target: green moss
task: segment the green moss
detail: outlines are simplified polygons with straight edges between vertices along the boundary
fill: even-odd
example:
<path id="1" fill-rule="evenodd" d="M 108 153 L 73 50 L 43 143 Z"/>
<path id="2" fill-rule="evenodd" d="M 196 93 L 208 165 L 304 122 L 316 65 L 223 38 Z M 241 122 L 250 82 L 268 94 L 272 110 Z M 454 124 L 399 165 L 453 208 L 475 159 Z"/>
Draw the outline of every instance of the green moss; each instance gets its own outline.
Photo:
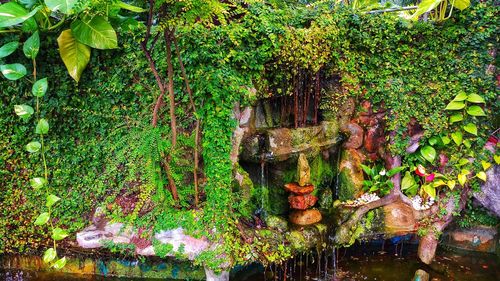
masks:
<path id="1" fill-rule="evenodd" d="M 354 199 L 354 195 L 356 190 L 356 187 L 354 183 L 350 177 L 348 171 L 344 169 L 340 172 L 339 177 L 339 183 L 338 196 L 339 200 L 344 201 L 350 200 Z"/>

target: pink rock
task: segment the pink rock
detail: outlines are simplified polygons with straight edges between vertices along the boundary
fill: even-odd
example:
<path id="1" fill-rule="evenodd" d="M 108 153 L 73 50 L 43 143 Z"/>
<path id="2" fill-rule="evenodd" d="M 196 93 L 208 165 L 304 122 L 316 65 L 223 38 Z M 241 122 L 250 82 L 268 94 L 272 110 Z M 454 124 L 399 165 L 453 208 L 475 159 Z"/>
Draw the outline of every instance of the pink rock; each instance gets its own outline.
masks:
<path id="1" fill-rule="evenodd" d="M 346 131 L 350 135 L 348 140 L 347 141 L 344 145 L 345 148 L 352 148 L 357 149 L 361 147 L 363 143 L 364 131 L 362 127 L 355 123 L 350 122 L 352 123 L 347 124 L 343 130 L 344 131 Z"/>

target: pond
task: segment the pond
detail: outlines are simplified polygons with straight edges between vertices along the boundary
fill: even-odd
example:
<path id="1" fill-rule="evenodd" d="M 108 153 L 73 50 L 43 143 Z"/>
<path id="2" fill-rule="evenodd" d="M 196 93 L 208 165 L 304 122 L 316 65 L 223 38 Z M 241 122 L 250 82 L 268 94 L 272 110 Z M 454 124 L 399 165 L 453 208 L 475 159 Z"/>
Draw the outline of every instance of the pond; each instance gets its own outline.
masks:
<path id="1" fill-rule="evenodd" d="M 279 266 L 272 266 L 265 268 L 259 265 L 236 268 L 231 277 L 231 281 L 270 281 L 274 280 L 301 281 L 325 281 L 329 280 L 333 281 L 380 280 L 396 280 L 471 281 L 477 280 L 484 281 L 495 281 L 500 280 L 500 265 L 499 258 L 493 254 L 465 253 L 452 252 L 440 249 L 437 254 L 435 262 L 429 266 L 419 262 L 416 255 L 416 246 L 412 244 L 383 244 L 372 243 L 368 244 L 358 244 L 350 248 L 345 248 L 334 251 L 300 255 L 289 261 L 287 265 Z M 57 280 L 66 281 L 89 280 L 109 280 L 113 281 L 140 280 L 180 280 L 164 278 L 160 279 L 150 278 L 116 278 L 91 275 L 83 275 L 48 272 L 40 272 L 16 269 L 0 269 L 0 280 L 13 281 L 19 281 L 38 280 L 42 281 Z M 10 257 L 3 256 L 4 261 Z M 417 270 L 421 276 L 416 277 Z"/>

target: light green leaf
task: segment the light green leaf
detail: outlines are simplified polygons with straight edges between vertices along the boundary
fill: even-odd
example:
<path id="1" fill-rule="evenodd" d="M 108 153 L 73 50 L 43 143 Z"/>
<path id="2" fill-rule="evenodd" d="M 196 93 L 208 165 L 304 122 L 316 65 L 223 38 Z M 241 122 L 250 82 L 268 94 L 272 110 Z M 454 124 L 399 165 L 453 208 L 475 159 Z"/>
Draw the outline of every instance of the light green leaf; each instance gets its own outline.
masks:
<path id="1" fill-rule="evenodd" d="M 467 101 L 473 103 L 485 103 L 484 99 L 479 95 L 477 94 L 471 94 L 467 97 Z"/>
<path id="2" fill-rule="evenodd" d="M 463 101 L 467 99 L 467 94 L 464 92 L 459 92 L 461 93 L 457 94 L 453 100 L 454 101 L 458 102 Z"/>
<path id="3" fill-rule="evenodd" d="M 37 55 L 39 51 L 40 45 L 40 40 L 38 31 L 36 31 L 24 42 L 23 47 L 23 51 L 26 57 L 30 59 L 36 58 Z"/>
<path id="4" fill-rule="evenodd" d="M 452 101 L 446 106 L 445 110 L 460 110 L 464 108 L 465 107 L 465 103 L 462 101 L 458 102 L 456 101 Z"/>
<path id="5" fill-rule="evenodd" d="M 463 10 L 470 6 L 470 0 L 455 0 L 449 3 L 452 3 L 454 7 L 458 8 L 459 10 Z"/>
<path id="6" fill-rule="evenodd" d="M 49 130 L 49 124 L 47 120 L 43 118 L 41 118 L 37 124 L 36 127 L 35 133 L 43 135 L 43 134 L 47 134 Z"/>
<path id="7" fill-rule="evenodd" d="M 426 184 L 422 186 L 423 189 L 425 193 L 427 193 L 430 197 L 435 198 L 436 196 L 436 191 L 435 187 L 429 184 Z"/>
<path id="8" fill-rule="evenodd" d="M 435 159 L 436 155 L 436 153 L 435 149 L 431 146 L 424 146 L 420 151 L 421 155 L 428 161 L 432 163 Z"/>
<path id="9" fill-rule="evenodd" d="M 459 113 L 457 114 L 453 114 L 455 115 L 450 116 L 449 122 L 452 123 L 458 122 L 463 120 L 463 115 Z"/>
<path id="10" fill-rule="evenodd" d="M 465 139 L 463 142 L 464 146 L 468 148 L 471 148 L 471 143 L 469 139 Z"/>
<path id="11" fill-rule="evenodd" d="M 33 96 L 38 97 L 43 97 L 45 94 L 48 88 L 48 82 L 46 77 L 35 82 L 32 87 L 32 92 Z"/>
<path id="12" fill-rule="evenodd" d="M 68 15 L 72 13 L 72 10 L 76 3 L 78 3 L 78 0 L 45 0 L 45 3 L 48 8 L 52 11 L 60 11 L 63 13 Z"/>
<path id="13" fill-rule="evenodd" d="M 32 188 L 37 189 L 41 188 L 48 183 L 47 182 L 45 179 L 45 178 L 40 177 L 36 177 L 31 179 L 30 180 L 30 184 Z"/>
<path id="14" fill-rule="evenodd" d="M 418 7 L 414 14 L 412 15 L 412 19 L 414 20 L 418 20 L 419 17 L 425 13 L 430 11 L 437 7 L 443 0 L 422 0 L 418 5 Z"/>
<path id="15" fill-rule="evenodd" d="M 476 105 L 473 105 L 467 108 L 467 113 L 472 116 L 486 116 L 486 115 L 482 108 Z"/>
<path id="16" fill-rule="evenodd" d="M 43 260 L 45 263 L 49 263 L 56 258 L 57 254 L 56 250 L 54 248 L 50 248 L 45 251 L 43 256 Z"/>
<path id="17" fill-rule="evenodd" d="M 64 257 L 60 259 L 55 262 L 52 266 L 53 268 L 57 270 L 61 269 L 65 266 L 67 261 L 66 262 L 66 257 Z"/>
<path id="18" fill-rule="evenodd" d="M 34 141 L 29 143 L 26 145 L 26 150 L 31 153 L 34 153 L 40 150 L 41 146 L 41 145 L 38 141 Z"/>
<path id="19" fill-rule="evenodd" d="M 448 136 L 445 136 L 441 137 L 441 139 L 444 145 L 448 145 L 451 141 L 451 140 Z"/>
<path id="20" fill-rule="evenodd" d="M 16 25 L 21 23 L 25 21 L 34 15 L 40 10 L 41 6 L 37 7 L 30 12 L 29 12 L 23 7 L 15 2 L 11 1 L 0 6 L 0 28 L 8 27 Z"/>
<path id="21" fill-rule="evenodd" d="M 116 5 L 120 8 L 134 12 L 139 13 L 141 13 L 147 11 L 147 9 L 145 9 L 128 4 L 121 1 L 118 1 L 118 3 Z"/>
<path id="22" fill-rule="evenodd" d="M 434 136 L 429 139 L 429 143 L 432 147 L 433 146 L 440 142 L 440 138 L 436 136 Z"/>
<path id="23" fill-rule="evenodd" d="M 409 171 L 407 171 L 404 176 L 401 183 L 401 189 L 404 190 L 411 188 L 415 185 L 417 184 L 415 180 Z"/>
<path id="24" fill-rule="evenodd" d="M 486 182 L 487 178 L 487 176 L 485 172 L 483 171 L 479 172 L 476 174 L 476 178 L 477 177 L 483 181 Z"/>
<path id="25" fill-rule="evenodd" d="M 476 125 L 472 123 L 469 123 L 464 126 L 463 127 L 464 130 L 469 133 L 477 136 L 477 129 Z"/>
<path id="26" fill-rule="evenodd" d="M 71 30 L 68 29 L 63 31 L 60 35 L 57 40 L 61 57 L 70 75 L 74 80 L 78 82 L 80 78 L 83 71 L 87 65 L 90 59 L 91 48 L 77 41 L 73 36 Z"/>
<path id="27" fill-rule="evenodd" d="M 117 48 L 117 36 L 112 26 L 108 23 L 104 17 L 96 15 L 92 16 L 86 16 L 79 20 L 75 20 L 71 25 L 72 34 L 79 42 L 96 49 L 110 49 Z"/>
<path id="28" fill-rule="evenodd" d="M 60 200 L 60 198 L 58 196 L 51 194 L 47 196 L 46 201 L 47 199 L 46 203 L 46 207 L 50 207 L 54 205 L 54 204 Z"/>
<path id="29" fill-rule="evenodd" d="M 14 42 L 10 42 L 5 44 L 1 47 L 0 48 L 0 58 L 3 58 L 8 56 L 14 52 L 17 48 L 19 44 L 19 42 L 15 41 Z"/>
<path id="30" fill-rule="evenodd" d="M 34 110 L 31 106 L 23 104 L 21 105 L 14 105 L 14 110 L 16 114 L 17 115 L 22 118 L 24 119 L 28 119 L 34 112 Z"/>
<path id="31" fill-rule="evenodd" d="M 465 165 L 469 163 L 469 160 L 464 158 L 461 158 L 459 161 L 458 165 L 461 166 Z"/>
<path id="32" fill-rule="evenodd" d="M 36 225 L 43 225 L 47 223 L 50 217 L 48 212 L 43 212 L 45 213 L 41 213 L 37 218 L 34 223 Z"/>
<path id="33" fill-rule="evenodd" d="M 0 65 L 0 70 L 6 79 L 10 80 L 17 80 L 23 77 L 27 74 L 27 70 L 26 69 L 23 65 L 18 63 L 16 63 L 12 64 Z"/>
<path id="34" fill-rule="evenodd" d="M 69 235 L 66 230 L 60 229 L 62 228 L 56 227 L 58 228 L 54 228 L 52 232 L 52 239 L 53 239 L 57 241 L 61 240 L 65 238 Z"/>
<path id="35" fill-rule="evenodd" d="M 360 164 L 360 165 L 363 170 L 368 176 L 373 177 L 372 169 L 369 167 L 363 164 Z"/>

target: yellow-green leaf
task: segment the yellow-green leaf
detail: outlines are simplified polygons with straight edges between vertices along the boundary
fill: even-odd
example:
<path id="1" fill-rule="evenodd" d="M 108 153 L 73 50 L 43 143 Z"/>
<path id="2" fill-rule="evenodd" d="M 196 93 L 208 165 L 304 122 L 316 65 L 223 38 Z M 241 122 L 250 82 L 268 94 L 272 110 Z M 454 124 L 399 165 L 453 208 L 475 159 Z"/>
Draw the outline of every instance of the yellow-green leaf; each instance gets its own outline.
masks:
<path id="1" fill-rule="evenodd" d="M 423 189 L 430 197 L 435 198 L 436 196 L 436 191 L 435 187 L 428 184 L 426 184 L 422 186 Z"/>
<path id="2" fill-rule="evenodd" d="M 500 165 L 500 155 L 494 155 L 494 159 L 496 164 L 499 165 Z"/>
<path id="3" fill-rule="evenodd" d="M 477 129 L 476 125 L 472 123 L 469 123 L 464 126 L 463 127 L 464 130 L 469 133 L 477 136 Z"/>
<path id="4" fill-rule="evenodd" d="M 462 101 L 452 101 L 446 106 L 445 110 L 460 110 L 464 108 L 465 107 L 465 103 Z"/>
<path id="5" fill-rule="evenodd" d="M 463 10 L 470 6 L 470 0 L 455 0 L 451 2 L 453 6 L 460 10 Z"/>
<path id="6" fill-rule="evenodd" d="M 486 173 L 483 171 L 479 172 L 476 174 L 476 178 L 477 177 L 482 180 L 485 181 L 486 181 L 487 177 Z"/>
<path id="7" fill-rule="evenodd" d="M 487 170 L 491 167 L 492 164 L 489 162 L 487 162 L 483 160 L 481 162 L 483 169 L 484 170 L 486 171 Z"/>
<path id="8" fill-rule="evenodd" d="M 57 40 L 59 47 L 59 51 L 62 59 L 70 75 L 74 80 L 78 82 L 80 78 L 83 71 L 87 65 L 90 59 L 90 54 L 91 50 L 90 47 L 77 41 L 73 36 L 71 30 L 67 29 L 62 32 L 61 33 Z"/>
<path id="9" fill-rule="evenodd" d="M 485 103 L 484 99 L 480 96 L 477 94 L 471 94 L 467 97 L 467 101 L 473 103 Z"/>
<path id="10" fill-rule="evenodd" d="M 447 180 L 447 186 L 452 190 L 453 190 L 456 184 L 457 183 L 453 180 L 449 180 L 448 182 Z"/>
<path id="11" fill-rule="evenodd" d="M 460 145 L 462 143 L 463 137 L 462 133 L 459 131 L 455 132 L 454 131 L 451 135 L 451 136 L 453 140 L 456 144 L 456 145 Z"/>
<path id="12" fill-rule="evenodd" d="M 460 184 L 460 185 L 464 186 L 467 179 L 467 175 L 463 174 L 459 174 L 458 176 L 458 180 Z"/>
<path id="13" fill-rule="evenodd" d="M 486 116 L 485 112 L 484 111 L 481 107 L 476 105 L 473 105 L 467 108 L 467 113 L 472 116 Z"/>

